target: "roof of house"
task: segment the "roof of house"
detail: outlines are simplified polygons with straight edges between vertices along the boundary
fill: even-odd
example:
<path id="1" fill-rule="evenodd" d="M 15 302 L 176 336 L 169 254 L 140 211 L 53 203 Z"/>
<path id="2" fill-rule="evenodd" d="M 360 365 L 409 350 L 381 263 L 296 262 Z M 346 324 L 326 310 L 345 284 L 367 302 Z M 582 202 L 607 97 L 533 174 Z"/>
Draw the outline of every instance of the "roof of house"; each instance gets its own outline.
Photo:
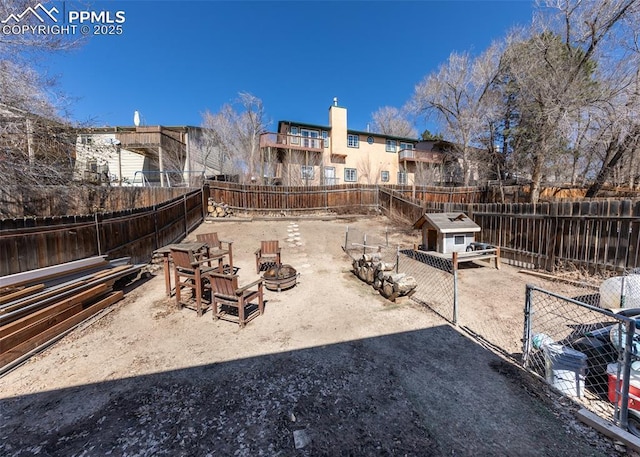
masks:
<path id="1" fill-rule="evenodd" d="M 352 134 L 356 134 L 366 136 L 371 136 L 390 139 L 400 140 L 415 143 L 417 143 L 419 140 L 415 138 L 403 137 L 373 132 L 362 131 L 351 129 L 347 129 L 347 133 Z M 325 126 L 295 121 L 285 120 L 280 120 L 278 123 L 278 132 L 280 132 L 280 128 L 282 124 L 315 129 L 320 130 L 331 131 L 331 126 Z"/>
<path id="2" fill-rule="evenodd" d="M 422 216 L 414 223 L 413 228 L 420 229 L 425 223 L 442 234 L 451 233 L 478 232 L 482 229 L 475 222 L 462 212 L 455 212 L 453 213 L 426 213 Z"/>

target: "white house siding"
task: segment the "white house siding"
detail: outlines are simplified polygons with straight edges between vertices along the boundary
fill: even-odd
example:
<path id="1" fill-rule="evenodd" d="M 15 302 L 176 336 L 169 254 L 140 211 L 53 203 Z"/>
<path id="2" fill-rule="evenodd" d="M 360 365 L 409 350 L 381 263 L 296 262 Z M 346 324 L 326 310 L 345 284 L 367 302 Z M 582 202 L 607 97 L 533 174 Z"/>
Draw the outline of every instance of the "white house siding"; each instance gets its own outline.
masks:
<path id="1" fill-rule="evenodd" d="M 444 244 L 442 253 L 465 252 L 466 248 L 470 243 L 475 241 L 475 237 L 474 233 L 448 233 L 443 235 L 443 242 Z M 455 236 L 464 236 L 464 244 L 455 244 Z"/>
<path id="2" fill-rule="evenodd" d="M 223 173 L 222 168 L 221 152 L 218 147 L 211 144 L 202 128 L 194 127 L 189 127 L 187 137 L 187 149 L 189 161 L 185 166 L 185 181 L 188 174 L 201 176 L 203 172 L 207 176 Z"/>
<path id="3" fill-rule="evenodd" d="M 119 148 L 110 142 L 115 139 L 115 134 L 88 134 L 79 136 L 76 145 L 76 163 L 74 171 L 74 177 L 82 181 L 88 160 L 96 159 L 99 165 L 106 163 L 108 166 L 110 179 L 113 184 L 117 184 L 121 178 L 125 185 L 134 181 L 135 172 L 144 169 L 144 156 L 134 152 Z M 119 170 L 122 169 L 122 177 L 120 177 Z"/>

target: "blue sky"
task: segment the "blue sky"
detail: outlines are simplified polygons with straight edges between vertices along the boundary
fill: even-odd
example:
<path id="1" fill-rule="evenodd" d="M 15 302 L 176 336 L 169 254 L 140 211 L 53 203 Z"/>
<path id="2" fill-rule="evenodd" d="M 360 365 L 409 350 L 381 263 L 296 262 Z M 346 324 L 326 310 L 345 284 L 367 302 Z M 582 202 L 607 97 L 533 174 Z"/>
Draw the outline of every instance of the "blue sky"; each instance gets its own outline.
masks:
<path id="1" fill-rule="evenodd" d="M 324 125 L 328 122 L 328 109 L 334 96 L 348 111 L 348 122 L 351 129 L 365 130 L 373 112 L 383 106 L 402 106 L 411 96 L 415 85 L 447 59 L 452 51 L 479 53 L 513 26 L 530 22 L 533 6 L 531 1 L 427 1 L 290 1 L 282 2 L 162 1 L 92 2 L 91 10 L 125 11 L 126 17 L 121 36 L 93 36 L 79 49 L 50 57 L 44 63 L 59 79 L 61 88 L 76 100 L 72 106 L 72 119 L 100 126 L 133 125 L 133 110 L 139 110 L 146 125 L 200 125 L 203 111 L 217 112 L 223 104 L 234 100 L 240 91 L 249 92 L 262 99 L 273 129 L 278 120 L 292 120 Z M 417 125 L 420 132 L 428 125 Z"/>

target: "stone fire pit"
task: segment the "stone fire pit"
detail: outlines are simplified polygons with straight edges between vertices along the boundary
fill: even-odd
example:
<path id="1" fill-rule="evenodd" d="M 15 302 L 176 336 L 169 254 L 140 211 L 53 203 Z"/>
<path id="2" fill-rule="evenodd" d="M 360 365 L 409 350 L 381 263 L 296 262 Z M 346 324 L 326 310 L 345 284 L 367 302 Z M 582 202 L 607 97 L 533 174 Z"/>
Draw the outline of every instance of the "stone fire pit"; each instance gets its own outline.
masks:
<path id="1" fill-rule="evenodd" d="M 291 265 L 285 264 L 273 266 L 263 273 L 264 284 L 267 289 L 273 291 L 277 291 L 279 292 L 294 287 L 297 282 L 298 273 Z"/>

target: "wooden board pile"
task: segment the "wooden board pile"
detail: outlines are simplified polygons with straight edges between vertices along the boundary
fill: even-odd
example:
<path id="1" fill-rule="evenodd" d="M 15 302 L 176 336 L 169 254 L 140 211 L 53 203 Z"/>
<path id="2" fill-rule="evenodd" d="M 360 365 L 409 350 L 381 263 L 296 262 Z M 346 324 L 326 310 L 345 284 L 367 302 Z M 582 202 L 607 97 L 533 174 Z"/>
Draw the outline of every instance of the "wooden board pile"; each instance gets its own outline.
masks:
<path id="1" fill-rule="evenodd" d="M 136 277 L 143 265 L 130 265 L 129 258 L 107 261 L 104 256 L 98 256 L 53 266 L 0 277 L 0 374 L 7 371 L 71 330 L 84 321 L 122 298 L 123 292 L 114 288 Z"/>
<path id="2" fill-rule="evenodd" d="M 353 260 L 352 264 L 354 273 L 362 280 L 371 285 L 377 290 L 386 298 L 392 301 L 396 301 L 400 297 L 409 297 L 414 293 L 417 286 L 417 282 L 412 276 L 408 276 L 404 273 L 394 273 L 395 264 L 386 263 L 382 260 L 380 252 L 371 254 L 363 254 L 360 258 Z"/>
<path id="3" fill-rule="evenodd" d="M 209 216 L 215 218 L 224 217 L 228 217 L 233 215 L 233 211 L 226 203 L 220 202 L 216 202 L 212 198 L 208 198 L 208 212 Z"/>

